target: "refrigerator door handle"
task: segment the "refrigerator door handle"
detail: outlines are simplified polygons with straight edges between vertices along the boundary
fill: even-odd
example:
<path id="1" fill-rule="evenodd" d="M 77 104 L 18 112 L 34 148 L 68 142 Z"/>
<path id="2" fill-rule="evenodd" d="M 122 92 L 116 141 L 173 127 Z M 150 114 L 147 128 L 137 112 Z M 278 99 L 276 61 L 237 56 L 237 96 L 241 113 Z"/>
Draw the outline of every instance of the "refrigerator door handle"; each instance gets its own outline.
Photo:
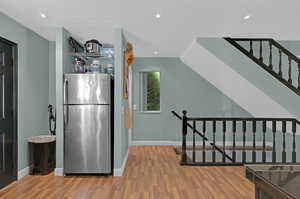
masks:
<path id="1" fill-rule="evenodd" d="M 69 120 L 69 106 L 67 105 L 65 105 L 64 110 L 64 126 L 66 126 L 68 124 Z"/>
<path id="2" fill-rule="evenodd" d="M 68 104 L 68 81 L 66 78 L 64 81 L 64 104 Z M 64 125 L 67 125 L 69 121 L 69 109 L 68 105 L 65 105 L 64 110 Z"/>
<path id="3" fill-rule="evenodd" d="M 64 81 L 64 104 L 68 104 L 68 81 L 66 78 Z"/>

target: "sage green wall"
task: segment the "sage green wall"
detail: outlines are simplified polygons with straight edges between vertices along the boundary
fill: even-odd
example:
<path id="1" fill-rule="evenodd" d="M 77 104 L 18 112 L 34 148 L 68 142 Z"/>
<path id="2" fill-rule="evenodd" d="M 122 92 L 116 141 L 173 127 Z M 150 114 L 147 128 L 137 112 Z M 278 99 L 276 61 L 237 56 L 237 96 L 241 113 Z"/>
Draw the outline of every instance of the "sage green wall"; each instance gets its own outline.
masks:
<path id="1" fill-rule="evenodd" d="M 181 141 L 181 122 L 170 113 L 173 109 L 181 115 L 182 110 L 187 110 L 189 116 L 194 116 L 231 117 L 252 117 L 247 111 L 240 107 L 231 100 L 189 67 L 182 63 L 179 58 L 136 58 L 133 68 L 133 87 L 134 95 L 133 104 L 137 104 L 137 110 L 134 111 L 133 141 Z M 140 106 L 140 72 L 152 70 L 161 71 L 161 113 L 142 113 Z M 253 141 L 252 125 L 248 122 L 246 133 L 246 141 Z M 262 123 L 258 121 L 257 126 L 256 140 L 262 142 Z M 277 150 L 282 152 L 282 134 L 277 132 L 276 136 Z M 222 128 L 221 123 L 217 123 L 216 141 L 222 141 Z M 242 128 L 241 123 L 237 123 L 237 134 L 236 136 L 237 142 L 242 142 Z M 291 161 L 291 135 L 286 139 L 287 145 L 288 156 L 287 160 Z M 228 141 L 232 140 L 232 126 L 227 124 L 226 139 Z M 211 142 L 212 134 L 211 123 L 208 122 L 206 135 Z M 272 143 L 272 134 L 270 129 L 267 129 L 266 137 L 266 141 Z M 277 159 L 281 161 L 281 153 L 277 153 Z M 201 123 L 197 123 L 199 131 L 202 129 Z M 189 135 L 188 139 L 191 139 L 191 132 Z M 202 141 L 199 137 L 198 141 Z"/>
<path id="2" fill-rule="evenodd" d="M 63 152 L 64 147 L 63 142 L 64 142 L 63 137 L 63 81 L 63 77 L 64 73 L 72 72 L 72 63 L 71 59 L 72 59 L 70 52 L 68 41 L 68 38 L 71 36 L 69 32 L 63 28 L 58 28 L 56 33 L 56 77 L 55 75 L 56 81 L 56 107 L 57 113 L 56 118 L 57 116 L 56 143 L 56 168 L 63 168 L 64 153 Z"/>
<path id="3" fill-rule="evenodd" d="M 49 133 L 48 132 L 47 119 L 47 112 L 49 84 L 49 41 L 41 37 L 27 28 L 12 19 L 1 13 L 0 14 L 0 22 L 1 26 L 0 31 L 0 36 L 17 44 L 18 46 L 18 170 L 28 167 L 28 149 L 27 138 L 31 136 Z"/>
<path id="4" fill-rule="evenodd" d="M 50 41 L 49 44 L 49 104 L 55 105 L 55 96 L 56 84 L 55 80 L 56 70 L 56 64 L 55 66 L 56 60 L 56 50 L 55 41 Z"/>
<path id="5" fill-rule="evenodd" d="M 136 58 L 133 67 L 133 87 L 134 95 L 133 104 L 137 104 L 137 108 L 134 112 L 133 141 L 177 141 L 181 140 L 181 122 L 170 113 L 173 109 L 181 115 L 183 110 L 187 110 L 189 116 L 215 116 L 219 117 L 226 116 L 250 116 L 250 114 L 237 105 L 224 95 L 216 88 L 183 63 L 179 58 Z M 140 100 L 139 73 L 147 70 L 159 70 L 161 73 L 161 113 L 142 113 L 140 107 Z"/>
<path id="6" fill-rule="evenodd" d="M 226 42 L 221 38 L 198 38 L 198 43 L 212 53 L 216 58 L 221 60 L 246 79 L 283 107 L 291 113 L 300 118 L 299 96 L 297 95 L 259 66 L 236 49 L 230 44 Z M 297 84 L 298 67 L 293 63 L 292 71 L 293 75 L 293 82 L 295 86 L 299 86 Z M 278 70 L 278 52 L 273 47 L 273 60 L 274 70 Z M 284 77 L 287 77 L 288 62 L 287 57 L 283 56 L 282 62 L 283 64 L 283 73 Z M 298 52 L 297 48 L 293 47 L 290 42 L 284 41 L 278 41 L 284 45 L 292 51 Z M 268 56 L 269 54 L 267 50 L 268 46 L 264 46 L 264 59 L 267 64 L 268 62 Z M 256 45 L 255 53 L 259 52 L 258 49 L 258 45 Z M 259 99 L 253 99 L 251 100 L 257 100 L 259 103 Z"/>
<path id="7" fill-rule="evenodd" d="M 123 33 L 122 29 L 117 28 L 115 31 L 115 97 L 115 108 L 114 115 L 115 119 L 114 130 L 114 168 L 121 168 L 125 157 L 128 150 L 128 130 L 124 126 L 124 109 L 128 104 L 128 100 L 123 99 L 123 73 L 124 53 L 126 40 Z"/>

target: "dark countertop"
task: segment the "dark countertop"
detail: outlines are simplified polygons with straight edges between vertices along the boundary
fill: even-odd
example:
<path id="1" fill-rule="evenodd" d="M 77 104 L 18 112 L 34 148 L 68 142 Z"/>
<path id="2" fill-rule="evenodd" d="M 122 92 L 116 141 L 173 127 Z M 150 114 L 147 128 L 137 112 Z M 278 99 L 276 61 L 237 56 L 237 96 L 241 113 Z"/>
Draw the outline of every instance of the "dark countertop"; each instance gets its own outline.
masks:
<path id="1" fill-rule="evenodd" d="M 276 198 L 300 198 L 300 165 L 250 165 L 246 167 L 246 177 L 254 183 L 254 184 L 272 192 L 277 196 Z"/>

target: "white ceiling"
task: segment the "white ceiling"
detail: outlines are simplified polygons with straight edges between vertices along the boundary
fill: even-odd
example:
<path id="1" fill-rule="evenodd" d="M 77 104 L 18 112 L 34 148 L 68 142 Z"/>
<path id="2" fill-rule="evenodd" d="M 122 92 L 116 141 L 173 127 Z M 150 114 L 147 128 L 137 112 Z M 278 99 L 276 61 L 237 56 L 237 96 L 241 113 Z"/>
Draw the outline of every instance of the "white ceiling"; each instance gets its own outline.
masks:
<path id="1" fill-rule="evenodd" d="M 226 0 L 224 1 L 216 0 L 106 0 L 23 0 L 0 0 L 0 11 L 26 26 L 49 40 L 55 40 L 55 28 L 63 26 L 68 30 L 77 38 L 83 41 L 94 38 L 107 43 L 113 43 L 114 35 L 113 31 L 115 27 L 122 27 L 128 40 L 134 44 L 136 56 L 158 56 L 165 57 L 180 56 L 192 40 L 196 37 L 248 36 L 255 37 L 273 37 L 279 39 L 292 39 L 297 40 L 300 36 L 300 29 L 298 25 L 300 2 L 291 0 L 284 1 L 280 0 Z M 154 16 L 157 12 L 161 14 L 161 18 L 157 20 Z M 40 17 L 41 12 L 47 15 L 46 20 Z M 249 20 L 242 19 L 246 15 L 251 15 Z M 159 55 L 153 55 L 153 51 L 158 51 Z"/>

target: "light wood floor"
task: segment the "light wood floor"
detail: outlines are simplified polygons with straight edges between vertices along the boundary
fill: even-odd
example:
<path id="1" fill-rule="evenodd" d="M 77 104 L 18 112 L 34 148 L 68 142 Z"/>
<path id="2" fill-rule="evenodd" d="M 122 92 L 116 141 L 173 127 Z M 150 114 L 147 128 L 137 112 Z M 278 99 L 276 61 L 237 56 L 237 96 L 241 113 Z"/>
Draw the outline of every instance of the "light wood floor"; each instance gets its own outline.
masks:
<path id="1" fill-rule="evenodd" d="M 254 186 L 244 176 L 243 171 L 243 167 L 183 167 L 179 165 L 179 158 L 175 153 L 172 147 L 160 146 L 145 146 L 141 147 L 131 147 L 126 169 L 123 177 L 97 177 L 93 176 L 59 177 L 55 177 L 51 174 L 46 176 L 28 176 L 0 191 L 0 198 L 15 199 L 37 199 L 56 198 L 89 199 L 135 198 L 142 199 L 147 198 L 156 199 L 163 198 L 186 199 L 193 198 L 202 199 L 254 199 Z"/>

